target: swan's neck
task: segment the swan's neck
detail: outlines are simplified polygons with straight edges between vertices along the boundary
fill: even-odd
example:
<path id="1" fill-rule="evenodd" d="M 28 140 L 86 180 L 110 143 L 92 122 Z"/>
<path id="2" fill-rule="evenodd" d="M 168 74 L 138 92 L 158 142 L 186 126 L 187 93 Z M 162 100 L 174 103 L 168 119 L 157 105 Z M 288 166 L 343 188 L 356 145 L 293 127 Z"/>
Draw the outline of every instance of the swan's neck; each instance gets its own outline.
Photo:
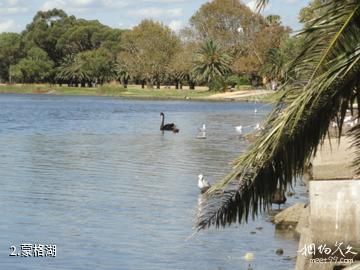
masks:
<path id="1" fill-rule="evenodd" d="M 162 113 L 161 117 L 162 119 L 160 129 L 162 129 L 164 125 L 164 116 Z"/>

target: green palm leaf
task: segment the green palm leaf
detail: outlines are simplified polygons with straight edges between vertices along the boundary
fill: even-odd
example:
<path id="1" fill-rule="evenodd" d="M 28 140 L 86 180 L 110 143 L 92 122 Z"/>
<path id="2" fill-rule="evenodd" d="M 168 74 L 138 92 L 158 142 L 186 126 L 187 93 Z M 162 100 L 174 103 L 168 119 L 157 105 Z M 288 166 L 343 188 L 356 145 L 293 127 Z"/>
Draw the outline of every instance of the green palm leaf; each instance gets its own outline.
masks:
<path id="1" fill-rule="evenodd" d="M 231 57 L 220 48 L 217 44 L 210 40 L 204 43 L 203 45 L 195 55 L 194 67 L 193 72 L 197 77 L 200 81 L 204 81 L 208 83 L 208 84 L 212 82 L 217 78 L 225 75 L 230 72 Z"/>
<path id="2" fill-rule="evenodd" d="M 287 83 L 277 104 L 265 123 L 265 129 L 257 140 L 251 147 L 248 152 L 238 158 L 234 164 L 234 170 L 222 181 L 212 187 L 207 194 L 209 198 L 203 202 L 196 225 L 197 229 L 203 229 L 211 225 L 224 226 L 236 222 L 246 221 L 250 215 L 254 218 L 258 213 L 267 210 L 271 202 L 271 197 L 277 188 L 285 189 L 294 182 L 297 177 L 302 175 L 306 164 L 326 135 L 331 120 L 337 117 L 339 124 L 339 133 L 341 134 L 342 123 L 347 109 L 351 107 L 354 100 L 360 96 L 360 5 L 359 1 L 343 1 L 333 0 L 325 3 L 322 7 L 323 11 L 321 16 L 313 21 L 304 31 L 306 47 L 294 62 L 290 69 L 298 76 Z M 356 136 L 360 140 L 360 131 Z"/>

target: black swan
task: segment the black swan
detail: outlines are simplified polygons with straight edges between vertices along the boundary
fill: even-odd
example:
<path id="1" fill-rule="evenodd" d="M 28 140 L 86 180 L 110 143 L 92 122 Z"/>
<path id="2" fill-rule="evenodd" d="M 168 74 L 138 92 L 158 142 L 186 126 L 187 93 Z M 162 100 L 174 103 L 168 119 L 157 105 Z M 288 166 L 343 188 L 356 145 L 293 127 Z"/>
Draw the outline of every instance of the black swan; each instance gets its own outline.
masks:
<path id="1" fill-rule="evenodd" d="M 165 124 L 164 126 L 164 122 L 165 116 L 163 112 L 161 112 L 160 115 L 162 118 L 161 124 L 160 126 L 160 130 L 163 131 L 173 131 L 174 133 L 178 133 L 179 131 L 179 130 L 174 123 Z"/>

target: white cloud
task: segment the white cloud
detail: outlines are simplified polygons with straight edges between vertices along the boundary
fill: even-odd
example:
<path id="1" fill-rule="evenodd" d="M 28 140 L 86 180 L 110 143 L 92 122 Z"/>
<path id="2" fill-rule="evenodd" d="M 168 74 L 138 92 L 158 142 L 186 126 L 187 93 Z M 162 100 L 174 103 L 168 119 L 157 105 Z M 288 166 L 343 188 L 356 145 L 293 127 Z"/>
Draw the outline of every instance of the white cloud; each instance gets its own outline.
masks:
<path id="1" fill-rule="evenodd" d="M 101 1 L 103 6 L 107 8 L 121 8 L 129 5 L 129 1 L 123 0 L 103 0 Z"/>
<path id="2" fill-rule="evenodd" d="M 178 32 L 183 26 L 183 21 L 179 20 L 172 20 L 169 24 L 169 26 L 173 31 Z"/>
<path id="3" fill-rule="evenodd" d="M 134 16 L 146 18 L 152 17 L 150 18 L 162 18 L 166 17 L 167 18 L 174 18 L 182 16 L 182 9 L 180 8 L 167 9 L 163 8 L 149 7 L 151 8 L 144 8 L 142 9 L 129 11 L 129 14 Z"/>
<path id="4" fill-rule="evenodd" d="M 7 0 L 6 3 L 11 6 L 13 6 L 18 5 L 20 1 L 18 0 Z"/>
<path id="5" fill-rule="evenodd" d="M 0 0 L 0 14 L 3 15 L 10 15 L 22 13 L 25 13 L 29 11 L 29 9 L 26 4 L 28 3 L 18 0 L 8 0 L 2 1 Z"/>
<path id="6" fill-rule="evenodd" d="M 7 7 L 5 8 L 0 8 L 0 14 L 9 15 L 13 14 L 24 13 L 28 12 L 29 9 L 26 7 Z"/>
<path id="7" fill-rule="evenodd" d="M 143 0 L 142 2 L 160 3 L 179 3 L 188 2 L 192 2 L 188 0 Z"/>
<path id="8" fill-rule="evenodd" d="M 63 0 L 51 0 L 44 2 L 44 3 L 41 8 L 41 10 L 45 11 L 50 10 L 56 8 L 60 9 L 64 9 L 66 6 L 66 2 Z"/>
<path id="9" fill-rule="evenodd" d="M 60 8 L 65 10 L 70 13 L 78 13 L 89 12 L 90 9 L 96 9 L 101 11 L 108 10 L 113 10 L 117 8 L 122 8 L 128 5 L 128 1 L 126 0 L 70 0 L 47 0 L 42 4 L 41 10 L 46 11 L 55 8 Z"/>
<path id="10" fill-rule="evenodd" d="M 258 12 L 257 5 L 257 0 L 250 0 L 252 1 L 248 1 L 246 5 L 254 12 Z M 266 4 L 264 8 L 260 10 L 262 12 L 260 13 L 265 13 L 272 9 L 271 1 L 272 2 L 271 0 L 268 4 Z M 287 1 L 298 1 L 296 0 L 284 0 Z M 277 11 L 276 14 L 278 13 Z"/>
<path id="11" fill-rule="evenodd" d="M 48 0 L 42 5 L 41 10 L 45 11 L 50 10 L 55 8 L 64 10 L 68 13 L 72 14 L 76 14 L 89 12 L 89 9 L 94 8 L 94 1 L 92 0 Z"/>
<path id="12" fill-rule="evenodd" d="M 257 7 L 256 0 L 252 0 L 246 4 L 252 11 L 256 11 L 256 5 Z"/>
<path id="13" fill-rule="evenodd" d="M 15 28 L 15 24 L 14 20 L 9 19 L 9 20 L 4 21 L 0 22 L 0 33 L 3 32 L 8 32 Z"/>
<path id="14" fill-rule="evenodd" d="M 72 3 L 77 6 L 88 6 L 92 4 L 93 4 L 94 0 L 73 0 Z"/>

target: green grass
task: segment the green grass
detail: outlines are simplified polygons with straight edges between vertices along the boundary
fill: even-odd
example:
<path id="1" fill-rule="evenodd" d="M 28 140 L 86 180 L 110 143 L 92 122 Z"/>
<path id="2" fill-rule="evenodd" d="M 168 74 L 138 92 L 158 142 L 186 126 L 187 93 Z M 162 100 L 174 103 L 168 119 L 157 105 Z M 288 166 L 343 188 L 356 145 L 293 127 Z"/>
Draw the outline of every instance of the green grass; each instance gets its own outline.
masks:
<path id="1" fill-rule="evenodd" d="M 85 95 L 106 96 L 127 97 L 131 98 L 176 99 L 182 99 L 187 98 L 194 99 L 207 97 L 213 94 L 213 93 L 203 89 L 199 90 L 191 90 L 185 89 L 181 90 L 169 89 L 141 89 L 141 87 L 130 86 L 126 89 L 118 85 L 106 85 L 95 88 L 83 87 L 73 87 L 43 84 L 18 84 L 14 85 L 0 85 L 0 93 L 12 93 L 35 94 L 44 94 L 67 95 Z"/>
<path id="2" fill-rule="evenodd" d="M 38 87 L 36 87 L 32 85 L 9 85 L 1 84 L 0 87 L 0 93 L 19 93 L 30 94 L 34 92 L 35 91 L 41 90 L 45 87 L 40 86 Z"/>
<path id="3" fill-rule="evenodd" d="M 165 99 L 202 99 L 208 97 L 213 94 L 207 90 L 192 90 L 184 89 L 180 90 L 172 89 L 145 89 L 129 87 L 129 88 L 122 91 L 121 95 L 122 97 L 137 98 L 142 98 Z"/>
<path id="4" fill-rule="evenodd" d="M 237 85 L 236 88 L 236 90 L 249 90 L 253 89 L 253 86 L 249 85 Z"/>
<path id="5" fill-rule="evenodd" d="M 216 94 L 216 92 L 208 91 L 206 87 L 199 87 L 195 90 L 183 89 L 164 89 L 166 88 L 158 89 L 143 89 L 139 86 L 131 85 L 126 89 L 118 85 L 106 85 L 94 88 L 84 87 L 73 87 L 44 84 L 17 84 L 10 85 L 0 84 L 0 93 L 36 94 L 72 95 L 93 96 L 106 96 L 145 99 L 188 99 L 203 100 L 210 99 L 211 95 Z M 262 102 L 272 102 L 274 98 L 273 95 L 262 95 L 256 97 L 256 100 Z M 254 99 L 253 97 L 248 97 L 243 100 L 250 101 Z M 242 90 L 248 89 L 250 87 L 244 87 Z"/>

